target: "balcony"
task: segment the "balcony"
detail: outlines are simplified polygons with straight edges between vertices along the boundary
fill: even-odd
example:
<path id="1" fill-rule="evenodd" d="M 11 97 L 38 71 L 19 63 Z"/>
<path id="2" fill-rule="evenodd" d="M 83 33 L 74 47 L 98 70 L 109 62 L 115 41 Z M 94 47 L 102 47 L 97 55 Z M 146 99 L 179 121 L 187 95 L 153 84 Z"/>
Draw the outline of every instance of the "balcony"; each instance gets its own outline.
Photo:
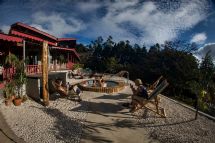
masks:
<path id="1" fill-rule="evenodd" d="M 70 70 L 71 70 L 74 64 L 75 63 L 69 62 L 68 63 L 62 64 L 50 64 L 48 70 L 50 71 L 48 72 L 55 71 Z M 26 74 L 29 75 L 37 74 L 42 73 L 42 65 L 26 65 Z M 15 68 L 11 67 L 12 68 L 2 68 L 2 73 L 3 79 L 11 79 L 15 73 Z"/>

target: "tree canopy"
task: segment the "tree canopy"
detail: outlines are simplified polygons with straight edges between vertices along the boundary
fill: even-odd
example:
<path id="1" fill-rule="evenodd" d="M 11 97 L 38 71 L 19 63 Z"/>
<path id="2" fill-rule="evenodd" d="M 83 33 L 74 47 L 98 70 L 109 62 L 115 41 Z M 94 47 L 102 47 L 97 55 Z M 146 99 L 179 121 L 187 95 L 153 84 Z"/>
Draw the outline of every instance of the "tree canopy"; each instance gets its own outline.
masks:
<path id="1" fill-rule="evenodd" d="M 139 77 L 143 82 L 151 84 L 160 76 L 163 75 L 167 79 L 170 84 L 167 90 L 165 90 L 165 95 L 170 96 L 182 100 L 186 102 L 189 101 L 189 104 L 194 104 L 194 99 L 193 95 L 194 93 L 200 96 L 201 90 L 207 90 L 209 94 L 209 84 L 215 85 L 212 80 L 215 71 L 211 56 L 209 51 L 199 66 L 197 59 L 193 56 L 192 52 L 198 48 L 195 43 L 190 44 L 184 41 L 168 41 L 161 45 L 160 44 L 156 44 L 148 48 L 144 45 L 141 46 L 137 44 L 131 45 L 129 41 L 124 41 L 114 42 L 112 37 L 110 36 L 105 40 L 101 37 L 99 37 L 89 45 L 86 49 L 81 51 L 88 52 L 88 58 L 84 60 L 83 64 L 87 67 L 97 72 L 105 72 L 116 73 L 122 70 L 129 71 L 130 79 L 134 80 Z M 215 99 L 214 92 L 210 92 L 210 99 Z M 212 102 L 215 104 L 215 101 Z"/>

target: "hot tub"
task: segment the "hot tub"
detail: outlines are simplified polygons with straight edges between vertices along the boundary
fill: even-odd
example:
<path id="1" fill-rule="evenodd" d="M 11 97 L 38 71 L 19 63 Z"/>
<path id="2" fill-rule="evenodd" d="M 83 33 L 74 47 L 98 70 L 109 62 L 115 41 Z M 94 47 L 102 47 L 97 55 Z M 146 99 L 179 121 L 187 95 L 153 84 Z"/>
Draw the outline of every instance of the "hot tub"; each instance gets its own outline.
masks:
<path id="1" fill-rule="evenodd" d="M 79 86 L 82 90 L 89 91 L 98 92 L 111 93 L 118 92 L 123 89 L 124 89 L 125 85 L 123 82 L 114 81 L 106 80 L 104 81 L 106 85 L 105 87 L 97 86 L 99 85 L 93 83 L 98 81 L 92 80 L 87 80 L 82 82 L 79 85 Z"/>

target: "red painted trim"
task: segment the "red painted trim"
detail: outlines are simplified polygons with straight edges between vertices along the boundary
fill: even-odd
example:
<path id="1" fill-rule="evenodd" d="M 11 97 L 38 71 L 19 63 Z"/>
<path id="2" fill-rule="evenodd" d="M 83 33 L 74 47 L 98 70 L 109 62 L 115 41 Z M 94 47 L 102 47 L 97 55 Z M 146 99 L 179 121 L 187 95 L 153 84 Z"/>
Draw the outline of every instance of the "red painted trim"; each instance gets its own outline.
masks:
<path id="1" fill-rule="evenodd" d="M 33 36 L 23 33 L 19 32 L 15 30 L 11 30 L 11 34 L 19 36 L 26 38 L 27 38 L 38 41 L 42 42 L 46 40 L 44 40 L 43 39 Z M 48 44 L 54 46 L 58 44 L 56 43 L 55 43 L 48 41 Z"/>
<path id="2" fill-rule="evenodd" d="M 70 48 L 58 47 L 52 47 L 50 48 L 56 49 L 69 51 L 73 51 L 77 58 L 80 60 L 79 54 L 78 54 L 74 48 Z"/>
<path id="3" fill-rule="evenodd" d="M 6 41 L 17 42 L 21 42 L 24 40 L 22 38 L 11 36 L 4 34 L 0 33 L 0 39 Z"/>
<path id="4" fill-rule="evenodd" d="M 61 41 L 67 41 L 76 40 L 76 38 L 59 38 L 56 40 Z"/>
<path id="5" fill-rule="evenodd" d="M 57 38 L 56 37 L 45 32 L 39 30 L 35 28 L 20 22 L 18 22 L 12 25 L 13 26 L 17 25 L 31 30 L 35 32 L 39 33 L 52 39 L 57 41 Z"/>
<path id="6" fill-rule="evenodd" d="M 4 87 L 4 83 L 0 83 L 0 89 L 3 89 Z"/>

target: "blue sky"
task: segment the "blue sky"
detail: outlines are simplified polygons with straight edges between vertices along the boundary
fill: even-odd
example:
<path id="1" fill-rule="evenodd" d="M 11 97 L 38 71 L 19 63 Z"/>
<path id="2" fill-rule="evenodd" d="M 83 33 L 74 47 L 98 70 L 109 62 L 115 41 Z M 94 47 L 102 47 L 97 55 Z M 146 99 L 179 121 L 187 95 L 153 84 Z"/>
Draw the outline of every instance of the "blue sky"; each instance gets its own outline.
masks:
<path id="1" fill-rule="evenodd" d="M 47 32 L 57 37 L 72 37 L 77 38 L 79 42 L 86 44 L 100 36 L 105 38 L 111 35 L 116 42 L 122 40 L 128 40 L 132 43 L 151 45 L 157 43 L 162 44 L 164 41 L 169 40 L 181 39 L 190 42 L 195 42 L 200 46 L 209 43 L 215 43 L 215 2 L 211 0 L 144 0 L 99 0 L 0 0 L 0 29 L 7 33 L 10 25 L 16 22 L 22 22 Z"/>

